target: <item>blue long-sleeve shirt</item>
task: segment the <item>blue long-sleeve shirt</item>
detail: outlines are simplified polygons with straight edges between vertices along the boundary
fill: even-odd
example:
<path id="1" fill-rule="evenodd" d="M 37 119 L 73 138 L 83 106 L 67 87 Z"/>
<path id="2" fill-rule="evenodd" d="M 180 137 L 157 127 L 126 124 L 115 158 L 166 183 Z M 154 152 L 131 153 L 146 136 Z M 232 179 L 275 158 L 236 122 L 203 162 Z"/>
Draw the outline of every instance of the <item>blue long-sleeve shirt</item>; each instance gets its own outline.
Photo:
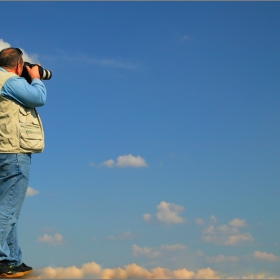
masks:
<path id="1" fill-rule="evenodd" d="M 43 106 L 46 102 L 46 98 L 47 94 L 45 86 L 41 80 L 36 78 L 32 80 L 31 85 L 24 78 L 17 76 L 13 77 L 9 78 L 2 88 L 1 95 L 5 98 L 14 101 L 16 101 L 26 107 L 33 108 Z M 0 67 L 0 71 L 7 72 L 5 69 Z"/>

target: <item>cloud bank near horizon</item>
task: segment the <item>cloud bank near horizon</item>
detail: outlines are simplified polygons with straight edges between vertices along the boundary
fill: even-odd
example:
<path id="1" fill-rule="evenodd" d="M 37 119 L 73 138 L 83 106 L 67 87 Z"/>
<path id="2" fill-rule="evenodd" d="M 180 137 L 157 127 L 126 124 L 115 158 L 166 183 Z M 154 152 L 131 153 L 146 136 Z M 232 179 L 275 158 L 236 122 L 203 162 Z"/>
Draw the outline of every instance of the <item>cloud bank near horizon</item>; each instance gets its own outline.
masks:
<path id="1" fill-rule="evenodd" d="M 47 267 L 36 270 L 34 273 L 28 276 L 29 279 L 105 279 L 224 279 L 228 278 L 235 279 L 275 279 L 280 278 L 274 274 L 274 276 L 262 273 L 246 275 L 239 277 L 232 275 L 226 275 L 209 267 L 203 268 L 196 271 L 190 270 L 186 268 L 176 269 L 174 270 L 162 267 L 157 267 L 149 269 L 135 263 L 129 264 L 123 267 L 107 268 L 102 268 L 102 266 L 95 262 L 88 262 L 79 267 L 75 266 L 63 267 Z"/>
<path id="2" fill-rule="evenodd" d="M 91 277 L 99 279 L 168 279 L 208 279 L 206 278 L 217 279 L 221 277 L 218 272 L 210 268 L 206 268 L 200 269 L 196 272 L 185 268 L 174 270 L 166 268 L 160 267 L 156 267 L 151 269 L 147 269 L 135 263 L 130 264 L 123 267 L 109 268 L 103 268 L 95 262 L 84 263 L 81 267 L 72 266 L 70 267 L 56 267 L 58 268 L 49 267 L 43 268 L 38 270 L 33 274 L 29 276 L 29 278 L 38 279 L 61 279 L 65 278 L 78 279 L 83 279 Z"/>

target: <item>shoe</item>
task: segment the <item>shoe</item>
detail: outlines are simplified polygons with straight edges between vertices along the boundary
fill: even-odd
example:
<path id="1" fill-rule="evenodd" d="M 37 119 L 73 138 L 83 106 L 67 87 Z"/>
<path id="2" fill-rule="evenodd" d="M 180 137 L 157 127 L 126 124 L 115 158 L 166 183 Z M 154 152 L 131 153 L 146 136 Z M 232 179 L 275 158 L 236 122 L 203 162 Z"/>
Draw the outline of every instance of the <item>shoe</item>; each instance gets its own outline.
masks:
<path id="1" fill-rule="evenodd" d="M 14 267 L 13 267 L 15 271 L 20 272 L 24 273 L 22 274 L 25 275 L 32 273 L 34 271 L 32 267 L 28 266 L 24 263 L 23 262 L 20 266 Z"/>
<path id="2" fill-rule="evenodd" d="M 6 278 L 15 278 L 20 277 L 25 275 L 24 272 L 16 270 L 14 266 L 8 264 L 8 263 L 4 261 L 5 262 L 0 262 L 0 276 Z"/>

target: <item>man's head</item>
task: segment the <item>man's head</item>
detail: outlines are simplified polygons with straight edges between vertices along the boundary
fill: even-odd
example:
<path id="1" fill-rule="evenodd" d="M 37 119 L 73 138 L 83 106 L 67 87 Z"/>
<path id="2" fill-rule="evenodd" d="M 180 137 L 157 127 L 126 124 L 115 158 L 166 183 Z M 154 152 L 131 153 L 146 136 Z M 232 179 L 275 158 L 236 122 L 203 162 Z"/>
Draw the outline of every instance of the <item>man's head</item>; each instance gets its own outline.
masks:
<path id="1" fill-rule="evenodd" d="M 22 59 L 23 52 L 18 48 L 7 48 L 0 51 L 0 67 L 5 68 L 8 72 L 12 72 L 20 76 L 22 74 L 23 66 L 23 57 Z"/>

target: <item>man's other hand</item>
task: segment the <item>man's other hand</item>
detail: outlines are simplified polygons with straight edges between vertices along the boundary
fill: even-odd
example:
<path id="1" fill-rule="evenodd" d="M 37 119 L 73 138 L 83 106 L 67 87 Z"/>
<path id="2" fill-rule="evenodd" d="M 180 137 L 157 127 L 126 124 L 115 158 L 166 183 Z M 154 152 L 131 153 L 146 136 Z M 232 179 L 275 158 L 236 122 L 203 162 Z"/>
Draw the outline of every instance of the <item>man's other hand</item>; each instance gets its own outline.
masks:
<path id="1" fill-rule="evenodd" d="M 31 69 L 29 66 L 26 66 L 26 68 L 31 79 L 32 80 L 36 78 L 40 79 L 39 68 L 37 64 L 35 67 L 34 65 Z"/>

